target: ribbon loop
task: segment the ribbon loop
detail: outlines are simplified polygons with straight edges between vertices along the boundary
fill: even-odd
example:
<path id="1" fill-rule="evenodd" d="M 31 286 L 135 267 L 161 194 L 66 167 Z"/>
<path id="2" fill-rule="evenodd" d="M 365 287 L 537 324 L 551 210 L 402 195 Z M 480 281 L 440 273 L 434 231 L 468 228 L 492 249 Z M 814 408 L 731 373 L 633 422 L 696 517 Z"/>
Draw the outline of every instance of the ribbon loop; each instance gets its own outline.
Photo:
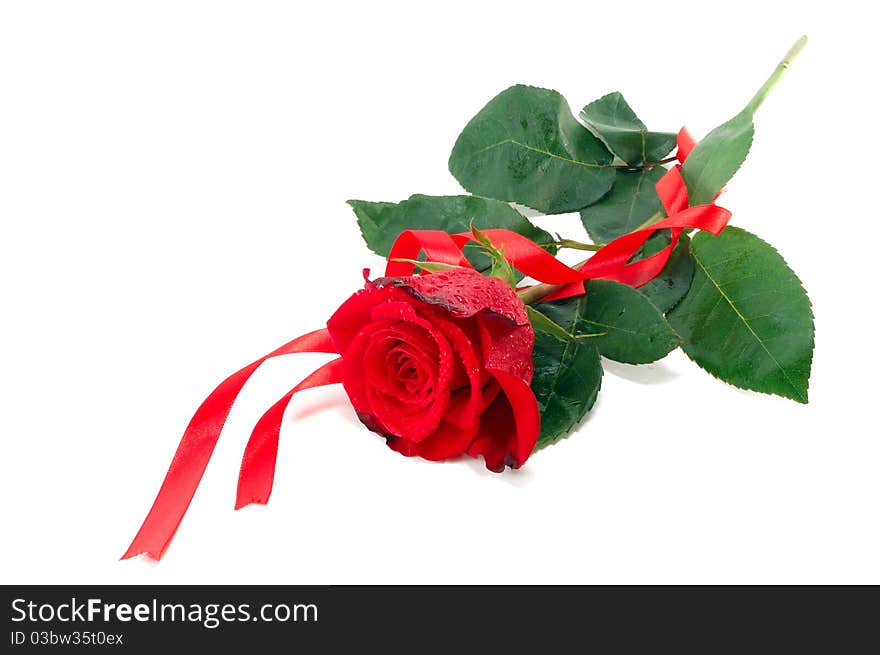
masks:
<path id="1" fill-rule="evenodd" d="M 446 232 L 438 230 L 405 230 L 398 235 L 389 253 L 386 267 L 385 276 L 392 277 L 412 275 L 416 267 L 412 262 L 396 261 L 394 259 L 405 259 L 414 260 L 418 258 L 420 252 L 424 250 L 427 260 L 451 265 L 472 268 L 471 264 L 463 254 L 460 243 L 456 243 L 452 235 Z"/>

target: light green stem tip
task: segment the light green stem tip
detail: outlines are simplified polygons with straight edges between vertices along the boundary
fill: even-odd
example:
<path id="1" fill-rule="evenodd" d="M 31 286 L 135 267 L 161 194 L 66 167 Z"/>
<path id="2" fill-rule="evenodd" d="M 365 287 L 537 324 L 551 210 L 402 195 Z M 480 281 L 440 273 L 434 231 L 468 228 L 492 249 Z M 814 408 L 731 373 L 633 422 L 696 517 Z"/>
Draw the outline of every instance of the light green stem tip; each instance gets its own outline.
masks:
<path id="1" fill-rule="evenodd" d="M 789 50 L 777 66 L 774 71 L 748 104 L 746 108 L 749 112 L 754 113 L 759 107 L 781 77 L 785 70 L 789 68 L 798 55 L 807 43 L 807 38 L 805 34 L 799 38 Z"/>

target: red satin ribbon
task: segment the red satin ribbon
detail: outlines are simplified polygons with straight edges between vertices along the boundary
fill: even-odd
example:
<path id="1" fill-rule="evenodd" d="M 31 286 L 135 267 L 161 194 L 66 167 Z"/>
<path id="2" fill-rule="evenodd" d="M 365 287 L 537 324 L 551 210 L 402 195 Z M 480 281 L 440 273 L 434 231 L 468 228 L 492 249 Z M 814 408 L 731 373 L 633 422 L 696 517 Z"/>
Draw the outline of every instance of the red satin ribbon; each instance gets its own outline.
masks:
<path id="1" fill-rule="evenodd" d="M 187 509 L 203 475 L 232 406 L 243 386 L 258 367 L 269 358 L 299 352 L 336 353 L 327 329 L 321 329 L 299 337 L 243 368 L 226 379 L 210 394 L 197 410 L 186 429 L 156 498 L 140 529 L 122 559 L 128 558 L 144 553 L 157 560 L 161 558 L 174 535 Z"/>
<path id="2" fill-rule="evenodd" d="M 271 494 L 274 477 L 280 431 L 284 413 L 290 401 L 295 394 L 306 389 L 343 382 L 343 373 L 342 358 L 337 358 L 315 370 L 280 399 L 264 414 L 256 425 L 248 442 L 242 459 L 237 491 L 236 510 L 253 503 L 266 504 Z"/>
<path id="3" fill-rule="evenodd" d="M 656 277 L 664 268 L 684 229 L 702 229 L 717 235 L 724 229 L 732 213 L 714 204 L 689 207 L 686 187 L 680 173 L 680 166 L 676 165 L 658 181 L 656 188 L 667 215 L 663 220 L 615 239 L 599 250 L 585 263 L 577 269 L 565 265 L 537 244 L 517 233 L 502 229 L 488 229 L 482 231 L 495 248 L 503 249 L 505 258 L 522 273 L 540 282 L 566 286 L 545 297 L 544 301 L 561 299 L 584 294 L 583 281 L 590 279 L 608 279 L 638 287 Z M 416 267 L 413 263 L 394 259 L 415 260 L 423 250 L 428 260 L 460 266 L 470 266 L 464 259 L 462 247 L 474 238 L 471 233 L 450 234 L 448 239 L 439 239 L 434 231 L 409 230 L 402 233 L 392 246 L 385 272 L 386 276 L 411 275 Z M 671 243 L 654 255 L 630 262 L 651 234 L 663 229 L 670 229 Z M 684 161 L 694 146 L 694 141 L 684 127 L 677 137 L 679 161 Z"/>

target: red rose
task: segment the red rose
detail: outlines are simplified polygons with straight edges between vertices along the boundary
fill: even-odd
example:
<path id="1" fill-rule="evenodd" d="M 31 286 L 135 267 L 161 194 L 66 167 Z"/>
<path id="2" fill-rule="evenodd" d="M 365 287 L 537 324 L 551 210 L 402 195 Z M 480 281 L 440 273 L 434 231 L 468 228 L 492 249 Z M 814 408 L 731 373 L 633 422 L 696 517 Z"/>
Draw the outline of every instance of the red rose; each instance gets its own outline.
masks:
<path id="1" fill-rule="evenodd" d="M 497 472 L 521 466 L 531 454 L 539 433 L 540 420 L 536 400 L 529 386 L 533 373 L 532 351 L 535 338 L 523 304 L 508 284 L 468 269 L 452 269 L 435 274 L 377 279 L 347 300 L 327 322 L 331 340 L 343 359 L 343 384 L 359 417 L 368 428 L 385 436 L 389 447 L 407 456 L 417 455 L 430 460 L 442 460 L 466 454 L 484 457 L 487 468 Z"/>

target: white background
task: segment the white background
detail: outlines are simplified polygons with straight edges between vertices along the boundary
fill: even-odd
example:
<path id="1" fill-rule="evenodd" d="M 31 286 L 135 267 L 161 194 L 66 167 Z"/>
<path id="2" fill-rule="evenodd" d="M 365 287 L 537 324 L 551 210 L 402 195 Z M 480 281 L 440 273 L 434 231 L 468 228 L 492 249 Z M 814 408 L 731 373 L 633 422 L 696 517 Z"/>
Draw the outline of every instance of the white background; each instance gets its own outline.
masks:
<path id="1" fill-rule="evenodd" d="M 2 274 L 0 583 L 880 583 L 880 445 L 877 438 L 876 123 L 876 22 L 858 8 L 869 3 L 724 4 L 542 2 L 524 3 L 371 3 L 7 2 L 0 11 L 0 270 Z M 361 267 L 382 268 L 362 243 L 346 198 L 398 201 L 413 193 L 458 193 L 445 161 L 461 127 L 496 93 L 517 81 L 558 89 L 575 107 L 619 89 L 650 127 L 674 131 L 685 122 L 698 137 L 739 110 L 801 32 L 811 43 L 759 112 L 754 148 L 722 200 L 735 222 L 777 246 L 808 288 L 815 309 L 817 337 L 809 406 L 735 389 L 711 378 L 677 352 L 655 365 L 637 368 L 608 362 L 599 403 L 578 434 L 535 455 L 521 471 L 495 476 L 474 461 L 434 464 L 402 457 L 359 424 L 339 387 L 298 395 L 285 419 L 274 494 L 268 506 L 232 512 L 239 458 L 250 429 L 264 409 L 327 356 L 301 354 L 267 364 L 245 389 L 180 530 L 162 562 L 118 561 L 152 502 L 184 427 L 201 400 L 225 376 L 292 337 L 317 327 L 362 283 Z M 545 218 L 541 224 L 576 238 L 584 233 L 574 215 Z"/>

